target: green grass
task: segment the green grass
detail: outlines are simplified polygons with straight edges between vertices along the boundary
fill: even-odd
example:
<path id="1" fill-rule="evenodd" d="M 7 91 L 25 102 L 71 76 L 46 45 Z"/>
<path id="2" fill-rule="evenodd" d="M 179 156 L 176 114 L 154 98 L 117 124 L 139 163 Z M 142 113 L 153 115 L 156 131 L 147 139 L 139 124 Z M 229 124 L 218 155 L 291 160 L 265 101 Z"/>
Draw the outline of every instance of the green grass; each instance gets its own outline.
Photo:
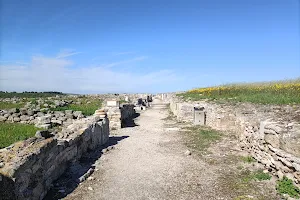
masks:
<path id="1" fill-rule="evenodd" d="M 256 161 L 252 156 L 241 156 L 241 160 L 246 163 L 252 163 Z"/>
<path id="2" fill-rule="evenodd" d="M 219 182 L 223 192 L 231 194 L 235 200 L 249 199 L 249 198 L 248 194 L 249 195 L 253 196 L 250 199 L 265 200 L 269 199 L 271 200 L 276 199 L 278 198 L 274 198 L 274 189 L 270 187 L 262 188 L 260 187 L 264 184 L 268 185 L 268 181 L 267 183 L 257 183 L 256 181 L 266 180 L 270 180 L 271 176 L 268 174 L 263 173 L 261 170 L 256 171 L 252 172 L 247 169 L 243 169 L 245 170 L 236 171 L 232 170 L 228 171 L 224 171 L 224 172 L 219 178 Z"/>
<path id="3" fill-rule="evenodd" d="M 52 108 L 49 110 L 56 111 L 72 110 L 75 111 L 82 111 L 82 113 L 86 116 L 93 115 L 95 111 L 96 110 L 100 108 L 102 104 L 102 101 L 97 99 L 98 100 L 94 100 L 84 99 L 83 101 L 82 99 L 82 104 L 76 105 L 78 104 L 70 104 L 66 106 L 54 108 Z M 86 103 L 89 102 L 91 103 Z"/>
<path id="4" fill-rule="evenodd" d="M 26 104 L 22 103 L 18 103 L 4 102 L 0 102 L 0 110 L 2 109 L 6 110 L 5 109 L 17 108 L 21 108 Z"/>
<path id="5" fill-rule="evenodd" d="M 277 181 L 277 185 L 276 188 L 278 192 L 278 193 L 283 194 L 287 194 L 292 197 L 298 199 L 300 194 L 300 189 L 294 185 L 292 180 L 288 179 L 285 175 L 282 180 Z"/>
<path id="6" fill-rule="evenodd" d="M 37 130 L 42 130 L 33 126 L 35 125 L 22 124 L 20 123 L 0 123 L 0 148 L 3 148 L 8 146 L 14 143 L 15 142 L 27 139 L 34 136 Z"/>
<path id="7" fill-rule="evenodd" d="M 247 102 L 263 104 L 300 104 L 300 79 L 294 79 L 296 80 L 279 81 L 259 83 L 239 84 L 224 85 L 215 87 L 211 87 L 195 89 L 189 91 L 184 93 L 176 94 L 187 100 L 200 100 L 204 99 L 213 100 L 222 100 L 238 102 Z"/>
<path id="8" fill-rule="evenodd" d="M 221 134 L 221 133 L 215 130 L 211 129 L 207 127 L 199 126 L 194 126 L 184 128 L 190 131 L 187 131 L 188 140 L 187 142 L 187 146 L 196 150 L 200 152 L 204 152 L 212 143 L 220 139 L 222 135 Z"/>
<path id="9" fill-rule="evenodd" d="M 48 91 L 50 92 L 24 92 L 20 93 L 14 92 L 6 92 L 0 91 L 0 98 L 10 98 L 17 97 L 28 98 L 45 97 L 52 97 L 58 95 L 66 95 L 60 92 Z"/>
<path id="10" fill-rule="evenodd" d="M 252 172 L 248 171 L 246 172 L 244 177 L 241 179 L 245 182 L 248 182 L 252 180 L 262 181 L 263 180 L 270 180 L 272 176 L 270 174 L 266 173 L 265 173 L 261 170 L 257 170 L 259 171 Z"/>

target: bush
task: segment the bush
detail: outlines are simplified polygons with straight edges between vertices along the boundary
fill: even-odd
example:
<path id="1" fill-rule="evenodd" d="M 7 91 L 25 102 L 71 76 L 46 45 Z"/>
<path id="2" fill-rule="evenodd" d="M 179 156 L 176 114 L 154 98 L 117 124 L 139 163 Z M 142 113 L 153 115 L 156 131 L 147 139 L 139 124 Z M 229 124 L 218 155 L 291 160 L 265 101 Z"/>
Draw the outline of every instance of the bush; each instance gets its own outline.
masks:
<path id="1" fill-rule="evenodd" d="M 292 197 L 295 198 L 299 198 L 300 190 L 299 188 L 294 185 L 292 180 L 287 178 L 285 175 L 282 180 L 277 181 L 277 185 L 276 187 L 277 191 L 281 194 L 287 194 Z"/>

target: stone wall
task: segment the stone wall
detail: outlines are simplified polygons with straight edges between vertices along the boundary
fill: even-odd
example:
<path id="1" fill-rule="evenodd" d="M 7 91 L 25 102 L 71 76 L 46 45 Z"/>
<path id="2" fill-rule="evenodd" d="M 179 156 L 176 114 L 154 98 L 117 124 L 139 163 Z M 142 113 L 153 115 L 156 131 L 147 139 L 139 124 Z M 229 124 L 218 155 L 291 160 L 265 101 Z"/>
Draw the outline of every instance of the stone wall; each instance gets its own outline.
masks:
<path id="1" fill-rule="evenodd" d="M 110 122 L 110 129 L 113 130 L 119 129 L 122 128 L 122 124 L 129 120 L 131 120 L 135 115 L 136 114 L 135 111 L 134 107 L 136 107 L 132 104 L 122 104 L 119 106 L 112 106 L 104 108 L 106 111 L 107 109 L 107 115 Z"/>
<path id="2" fill-rule="evenodd" d="M 194 112 L 194 107 L 204 107 L 206 112 L 206 125 L 218 130 L 229 131 L 235 134 L 239 140 L 241 148 L 249 152 L 250 155 L 265 166 L 265 168 L 280 178 L 284 175 L 293 180 L 299 187 L 300 181 L 300 107 L 295 105 L 293 106 L 287 105 L 283 106 L 261 105 L 256 105 L 248 103 L 224 103 L 222 104 L 211 101 L 185 102 L 172 94 L 165 96 L 165 101 L 170 102 L 170 109 L 179 121 L 193 122 Z"/>
<path id="3" fill-rule="evenodd" d="M 57 179 L 66 169 L 71 162 L 75 162 L 86 152 L 106 143 L 109 138 L 109 122 L 107 118 L 101 118 L 94 116 L 78 120 L 64 129 L 54 137 L 50 138 L 31 138 L 24 141 L 18 142 L 6 148 L 0 150 L 0 199 L 28 199 L 33 200 L 38 199 L 42 199 L 50 188 L 53 181 Z"/>

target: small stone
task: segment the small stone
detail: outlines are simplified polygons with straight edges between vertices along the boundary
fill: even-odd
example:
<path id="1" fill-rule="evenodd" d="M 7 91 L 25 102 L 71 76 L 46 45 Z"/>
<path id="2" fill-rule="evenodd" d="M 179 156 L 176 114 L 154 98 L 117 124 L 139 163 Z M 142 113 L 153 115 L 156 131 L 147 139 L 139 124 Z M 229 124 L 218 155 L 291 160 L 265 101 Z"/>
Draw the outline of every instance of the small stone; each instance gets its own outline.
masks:
<path id="1" fill-rule="evenodd" d="M 93 191 L 93 188 L 92 187 L 88 187 L 88 190 Z"/>
<path id="2" fill-rule="evenodd" d="M 277 171 L 277 175 L 280 180 L 282 179 L 284 175 L 281 171 Z"/>
<path id="3" fill-rule="evenodd" d="M 95 177 L 91 177 L 91 176 L 86 179 L 90 181 L 95 179 L 93 178 Z"/>
<path id="4" fill-rule="evenodd" d="M 108 152 L 108 149 L 104 149 L 103 148 L 102 153 L 104 153 Z"/>
<path id="5" fill-rule="evenodd" d="M 184 154 L 188 156 L 189 155 L 191 155 L 191 153 L 188 149 Z"/>
<path id="6" fill-rule="evenodd" d="M 0 168 L 3 168 L 5 164 L 2 162 L 0 164 Z"/>

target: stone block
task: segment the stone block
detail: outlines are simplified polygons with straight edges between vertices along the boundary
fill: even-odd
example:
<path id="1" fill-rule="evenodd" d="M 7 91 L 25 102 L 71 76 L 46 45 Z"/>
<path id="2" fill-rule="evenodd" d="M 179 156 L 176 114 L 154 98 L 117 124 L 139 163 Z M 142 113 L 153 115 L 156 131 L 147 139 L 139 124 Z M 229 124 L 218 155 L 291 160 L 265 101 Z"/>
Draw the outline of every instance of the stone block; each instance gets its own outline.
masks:
<path id="1" fill-rule="evenodd" d="M 199 108 L 194 107 L 194 125 L 205 125 L 206 123 L 206 114 L 204 110 Z"/>
<path id="2" fill-rule="evenodd" d="M 113 100 L 108 100 L 106 104 L 108 107 L 119 107 L 119 101 Z"/>

